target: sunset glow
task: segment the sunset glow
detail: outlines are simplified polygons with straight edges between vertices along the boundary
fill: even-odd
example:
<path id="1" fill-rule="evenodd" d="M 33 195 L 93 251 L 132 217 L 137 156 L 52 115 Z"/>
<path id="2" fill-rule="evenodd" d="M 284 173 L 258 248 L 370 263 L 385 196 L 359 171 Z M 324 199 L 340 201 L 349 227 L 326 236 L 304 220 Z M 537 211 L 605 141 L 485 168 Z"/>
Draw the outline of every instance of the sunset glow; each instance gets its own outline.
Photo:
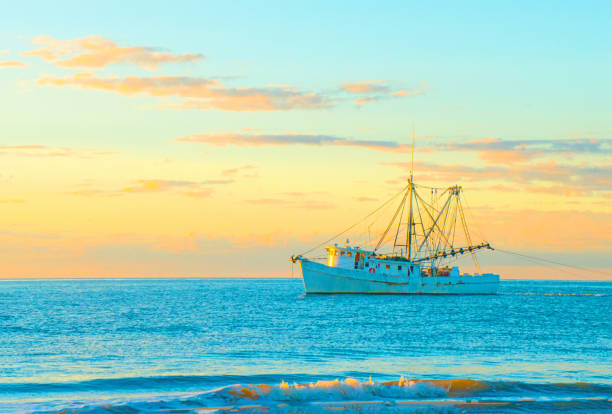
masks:
<path id="1" fill-rule="evenodd" d="M 24 25 L 25 6 L 5 4 L 0 31 L 0 89 L 3 99 L 0 114 L 0 278 L 72 277 L 291 276 L 289 257 L 322 242 L 370 212 L 403 187 L 410 173 L 411 123 L 416 123 L 415 180 L 437 186 L 463 185 L 473 223 L 483 238 L 499 249 L 530 254 L 599 272 L 557 272 L 516 257 L 486 254 L 482 262 L 505 278 L 612 279 L 612 99 L 609 16 L 561 4 L 528 15 L 490 3 L 474 21 L 475 7 L 430 10 L 425 3 L 392 12 L 359 4 L 334 7 L 319 3 L 326 13 L 313 14 L 308 3 L 298 6 L 279 2 L 274 12 L 210 3 L 206 12 L 191 13 L 189 7 L 163 12 L 150 8 L 129 7 L 118 17 L 109 6 L 91 11 L 86 4 L 72 5 L 68 11 L 43 3 Z M 56 24 L 66 11 L 74 17 L 69 25 Z M 133 20 L 148 19 L 151 25 L 134 30 Z M 538 36 L 525 29 L 539 26 Z M 427 30 L 436 19 L 438 31 Z"/>

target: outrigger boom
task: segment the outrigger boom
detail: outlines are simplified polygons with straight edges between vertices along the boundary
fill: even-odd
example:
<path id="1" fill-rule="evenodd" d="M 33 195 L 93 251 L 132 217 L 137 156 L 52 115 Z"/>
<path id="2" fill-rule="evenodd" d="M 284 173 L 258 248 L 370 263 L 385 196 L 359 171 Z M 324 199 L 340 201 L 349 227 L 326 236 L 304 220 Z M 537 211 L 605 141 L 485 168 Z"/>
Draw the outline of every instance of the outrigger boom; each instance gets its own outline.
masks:
<path id="1" fill-rule="evenodd" d="M 485 248 L 492 250 L 495 249 L 488 243 L 482 243 L 477 245 L 456 249 L 452 249 L 449 251 L 444 251 L 437 254 L 433 256 L 425 257 L 420 259 L 412 260 L 415 262 L 422 262 L 434 259 L 442 258 L 450 256 L 454 256 L 458 254 L 463 254 L 470 253 L 476 250 L 479 250 Z"/>
<path id="2" fill-rule="evenodd" d="M 436 255 L 422 258 L 418 259 L 413 259 L 412 262 L 417 263 L 428 261 L 428 260 L 442 258 L 450 256 L 454 256 L 458 254 L 464 254 L 468 253 L 485 248 L 492 250 L 496 250 L 488 243 L 482 243 L 480 244 L 456 249 L 452 249 L 448 251 L 441 252 Z M 289 259 L 294 263 L 303 258 L 302 255 L 293 256 Z M 392 257 L 394 259 L 402 259 L 406 260 L 405 258 L 400 256 Z M 374 253 L 367 257 L 376 257 L 378 256 Z M 388 257 L 385 255 L 381 255 L 378 257 Z"/>

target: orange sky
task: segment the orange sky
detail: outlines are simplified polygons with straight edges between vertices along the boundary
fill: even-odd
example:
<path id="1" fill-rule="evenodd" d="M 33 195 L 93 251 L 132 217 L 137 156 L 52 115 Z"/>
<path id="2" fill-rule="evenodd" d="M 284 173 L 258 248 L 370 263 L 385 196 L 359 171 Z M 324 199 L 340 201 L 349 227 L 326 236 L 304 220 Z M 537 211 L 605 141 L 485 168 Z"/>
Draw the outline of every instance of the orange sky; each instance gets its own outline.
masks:
<path id="1" fill-rule="evenodd" d="M 593 33 L 590 52 L 563 46 L 554 58 L 521 54 L 535 46 L 531 38 L 508 39 L 500 32 L 497 47 L 482 45 L 477 33 L 462 32 L 466 39 L 458 56 L 440 33 L 414 44 L 409 32 L 394 35 L 379 26 L 379 46 L 369 45 L 366 34 L 344 27 L 355 39 L 339 49 L 329 49 L 345 41 L 341 29 L 328 28 L 310 38 L 299 24 L 280 34 L 249 30 L 248 23 L 227 28 L 212 20 L 202 25 L 185 18 L 185 27 L 170 31 L 151 30 L 138 33 L 119 27 L 130 19 L 119 15 L 115 32 L 82 18 L 70 31 L 39 22 L 24 32 L 4 34 L 0 55 L 0 89 L 4 98 L 0 121 L 0 277 L 291 276 L 289 255 L 300 253 L 357 221 L 403 187 L 410 168 L 410 124 L 416 122 L 415 180 L 419 183 L 438 186 L 463 185 L 475 232 L 496 247 L 597 270 L 568 273 L 498 253 L 486 253 L 481 263 L 507 278 L 612 279 L 612 183 L 609 58 Z M 585 80 L 578 90 L 564 74 L 555 70 L 561 66 Z M 413 47 L 410 57 L 394 53 L 395 42 Z M 319 48 L 308 52 L 308 59 L 294 47 L 307 41 Z M 601 66 L 581 64 L 596 56 Z M 503 60 L 514 55 L 514 69 Z M 470 31 L 470 18 L 459 21 Z M 587 26 L 577 35 L 590 37 Z M 579 60 L 574 53 L 593 53 Z"/>

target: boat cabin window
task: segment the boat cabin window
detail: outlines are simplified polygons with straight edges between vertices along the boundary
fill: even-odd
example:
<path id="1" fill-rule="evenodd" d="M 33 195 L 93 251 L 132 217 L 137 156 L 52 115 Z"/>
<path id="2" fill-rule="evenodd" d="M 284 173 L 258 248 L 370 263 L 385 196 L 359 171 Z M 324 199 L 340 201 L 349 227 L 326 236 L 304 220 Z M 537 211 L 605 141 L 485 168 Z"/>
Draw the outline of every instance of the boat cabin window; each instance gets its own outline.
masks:
<path id="1" fill-rule="evenodd" d="M 402 266 L 400 265 L 398 265 L 398 270 L 402 270 Z"/>
<path id="2" fill-rule="evenodd" d="M 365 262 L 365 267 L 369 267 L 369 262 Z"/>
<path id="3" fill-rule="evenodd" d="M 385 265 L 385 269 L 390 269 L 390 265 L 386 264 L 388 265 Z"/>
<path id="4" fill-rule="evenodd" d="M 347 257 L 351 257 L 351 252 L 347 252 Z"/>
<path id="5" fill-rule="evenodd" d="M 342 256 L 344 256 L 345 251 L 344 253 L 342 250 L 341 255 Z"/>

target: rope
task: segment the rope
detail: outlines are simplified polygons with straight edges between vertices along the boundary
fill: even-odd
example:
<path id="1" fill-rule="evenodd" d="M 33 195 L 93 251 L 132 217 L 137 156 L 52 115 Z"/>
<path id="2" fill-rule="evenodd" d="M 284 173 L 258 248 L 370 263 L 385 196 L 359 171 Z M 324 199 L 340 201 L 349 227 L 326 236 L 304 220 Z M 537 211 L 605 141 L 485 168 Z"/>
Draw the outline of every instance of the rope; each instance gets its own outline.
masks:
<path id="1" fill-rule="evenodd" d="M 482 230 L 478 225 L 478 223 L 475 218 L 476 217 L 473 213 L 472 208 L 468 201 L 467 197 L 465 196 L 465 192 L 462 191 L 463 202 L 464 201 L 465 202 L 465 206 L 464 210 L 467 210 L 470 220 L 471 225 L 472 223 L 472 228 L 475 228 L 475 232 L 481 239 L 482 240 L 488 240 L 490 239 L 486 236 Z"/>
<path id="2" fill-rule="evenodd" d="M 524 258 L 556 265 L 575 269 L 584 271 L 597 273 L 609 276 L 612 276 L 612 272 L 601 271 L 596 269 L 589 268 L 573 265 L 563 263 L 549 260 L 527 255 L 497 248 L 494 250 L 500 252 L 512 255 L 520 256 Z"/>
<path id="3" fill-rule="evenodd" d="M 395 220 L 400 210 L 400 207 L 402 207 L 401 211 L 403 212 L 403 205 L 405 204 L 405 200 L 408 194 L 408 192 L 406 192 L 400 204 L 396 210 L 396 211 L 391 221 L 384 232 L 381 238 L 373 251 L 375 253 L 383 242 L 388 232 Z M 400 218 L 400 224 L 401 222 L 401 216 Z M 399 231 L 399 226 L 398 229 Z"/>
<path id="4" fill-rule="evenodd" d="M 309 253 L 325 245 L 331 241 L 346 233 L 379 211 L 388 204 L 401 194 L 405 192 L 408 187 L 407 185 L 400 191 L 394 195 L 382 205 L 359 221 L 355 223 L 343 231 L 339 233 L 332 237 L 298 256 L 304 256 Z"/>

